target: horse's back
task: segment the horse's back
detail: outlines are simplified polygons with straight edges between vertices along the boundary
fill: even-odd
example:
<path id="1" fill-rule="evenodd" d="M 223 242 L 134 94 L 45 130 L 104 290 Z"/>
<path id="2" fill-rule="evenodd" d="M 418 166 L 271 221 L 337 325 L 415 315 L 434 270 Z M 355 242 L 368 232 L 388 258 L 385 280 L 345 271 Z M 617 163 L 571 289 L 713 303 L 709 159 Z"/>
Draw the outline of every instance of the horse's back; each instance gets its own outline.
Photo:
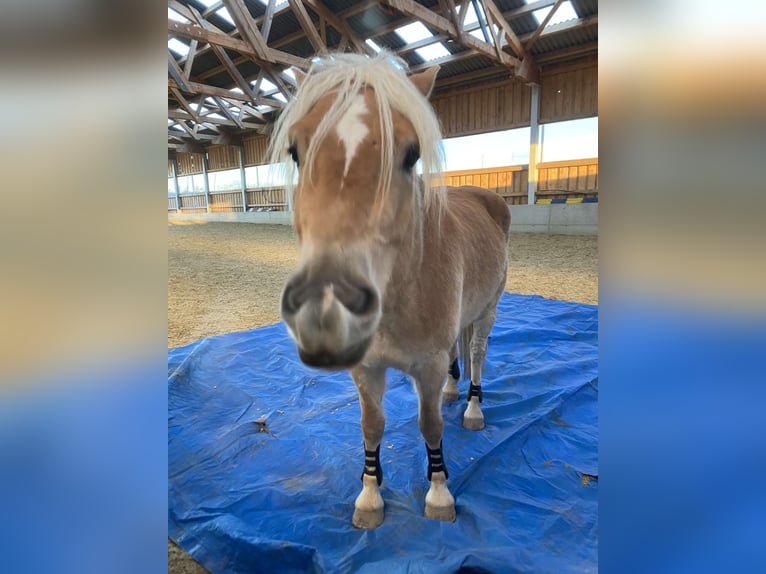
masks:
<path id="1" fill-rule="evenodd" d="M 447 187 L 449 202 L 451 209 L 459 219 L 468 215 L 477 206 L 481 206 L 501 230 L 505 239 L 509 237 L 511 218 L 510 211 L 504 200 L 495 193 L 483 188 L 473 186 Z"/>

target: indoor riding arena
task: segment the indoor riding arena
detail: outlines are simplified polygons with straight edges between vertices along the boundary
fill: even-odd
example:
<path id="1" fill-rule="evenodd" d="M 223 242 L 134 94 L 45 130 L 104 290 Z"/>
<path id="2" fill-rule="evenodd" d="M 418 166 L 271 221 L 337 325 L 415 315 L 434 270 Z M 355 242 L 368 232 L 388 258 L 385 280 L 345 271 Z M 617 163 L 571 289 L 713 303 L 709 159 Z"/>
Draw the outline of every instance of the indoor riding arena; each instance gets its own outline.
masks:
<path id="1" fill-rule="evenodd" d="M 597 2 L 593 0 L 222 0 L 168 0 L 168 548 L 170 573 L 319 572 L 598 572 L 598 81 Z M 384 435 L 379 447 L 385 517 L 377 528 L 356 528 L 351 519 L 370 456 L 364 448 L 357 390 L 347 370 L 324 371 L 304 365 L 280 314 L 282 290 L 301 264 L 298 237 L 292 223 L 296 199 L 282 170 L 270 160 L 269 145 L 276 121 L 296 96 L 315 56 L 329 52 L 390 53 L 411 76 L 439 65 L 429 97 L 440 126 L 444 151 L 443 178 L 448 186 L 479 186 L 502 198 L 511 214 L 507 275 L 482 372 L 484 429 L 468 430 L 461 421 L 473 394 L 473 381 L 458 379 L 459 400 L 442 404 L 444 460 L 456 513 L 454 522 L 423 516 L 433 461 L 419 430 L 418 398 L 411 376 L 390 368 L 387 373 Z M 394 272 L 391 282 L 414 280 Z"/>

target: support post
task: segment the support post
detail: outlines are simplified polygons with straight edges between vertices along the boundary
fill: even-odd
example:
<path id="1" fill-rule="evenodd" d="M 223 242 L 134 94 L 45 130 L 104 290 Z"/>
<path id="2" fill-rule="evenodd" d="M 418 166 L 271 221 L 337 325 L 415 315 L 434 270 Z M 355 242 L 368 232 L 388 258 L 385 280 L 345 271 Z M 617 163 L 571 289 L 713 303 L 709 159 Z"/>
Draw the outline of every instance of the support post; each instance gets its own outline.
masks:
<path id="1" fill-rule="evenodd" d="M 528 204 L 532 206 L 535 202 L 537 187 L 537 166 L 539 155 L 539 113 L 540 87 L 537 85 L 531 85 L 530 138 L 529 160 L 528 167 Z"/>
<path id="2" fill-rule="evenodd" d="M 171 161 L 175 195 L 176 199 L 176 212 L 179 213 L 181 212 L 181 206 L 179 186 L 177 176 L 177 159 L 173 158 Z"/>
<path id="3" fill-rule="evenodd" d="M 210 214 L 210 195 L 208 174 L 207 163 L 207 152 L 203 151 L 201 154 L 202 158 L 203 176 L 203 184 L 205 193 L 206 201 L 206 211 Z"/>
<path id="4" fill-rule="evenodd" d="M 245 159 L 244 154 L 244 146 L 238 146 L 239 158 L 239 163 L 241 186 L 243 212 L 247 213 L 247 202 L 246 183 L 246 179 L 244 163 Z"/>
<path id="5" fill-rule="evenodd" d="M 291 213 L 293 212 L 293 198 L 292 193 L 291 193 L 286 184 L 285 190 L 288 212 Z"/>

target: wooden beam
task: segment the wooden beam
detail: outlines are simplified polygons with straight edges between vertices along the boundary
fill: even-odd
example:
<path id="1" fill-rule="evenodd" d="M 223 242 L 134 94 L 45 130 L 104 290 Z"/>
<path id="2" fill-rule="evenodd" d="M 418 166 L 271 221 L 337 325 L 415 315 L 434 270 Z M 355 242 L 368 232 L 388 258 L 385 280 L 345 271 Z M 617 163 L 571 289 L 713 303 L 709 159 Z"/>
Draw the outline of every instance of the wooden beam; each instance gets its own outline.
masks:
<path id="1" fill-rule="evenodd" d="M 316 52 L 325 52 L 326 46 L 322 41 L 306 9 L 301 0 L 287 0 L 298 22 L 312 46 Z"/>
<path id="2" fill-rule="evenodd" d="M 528 52 L 532 47 L 548 23 L 563 1 L 564 0 L 557 0 L 553 6 L 546 16 L 532 35 L 530 39 L 525 43 L 525 48 Z"/>
<path id="3" fill-rule="evenodd" d="M 191 120 L 200 123 L 206 123 L 222 125 L 234 127 L 238 127 L 234 121 L 224 119 L 214 118 L 207 116 L 199 116 L 199 118 L 193 117 L 187 113 L 173 110 L 168 110 L 168 117 L 172 119 L 181 120 Z"/>
<path id="4" fill-rule="evenodd" d="M 257 62 L 275 62 L 307 70 L 310 64 L 307 60 L 282 51 L 271 48 L 267 48 L 269 58 L 263 59 L 249 43 L 225 34 L 208 31 L 199 26 L 181 23 L 168 20 L 168 31 L 176 35 L 209 43 L 239 52 L 252 58 Z"/>
<path id="5" fill-rule="evenodd" d="M 241 129 L 243 129 L 243 125 L 239 118 L 235 117 L 231 112 L 227 105 L 226 106 L 220 97 L 215 97 L 214 95 L 214 99 L 218 105 L 219 108 L 223 113 L 226 116 L 232 121 Z"/>
<path id="6" fill-rule="evenodd" d="M 190 107 L 190 105 L 180 92 L 178 88 L 172 87 L 169 89 L 175 98 L 184 109 L 192 118 L 196 122 L 200 121 L 199 120 L 197 112 Z"/>
<path id="7" fill-rule="evenodd" d="M 168 48 L 168 71 L 170 75 L 179 87 L 183 90 L 188 92 L 188 82 L 170 50 Z"/>
<path id="8" fill-rule="evenodd" d="M 381 0 L 381 3 L 388 5 L 407 15 L 415 18 L 434 29 L 458 39 L 461 44 L 478 52 L 495 61 L 515 70 L 522 63 L 517 59 L 504 52 L 499 54 L 495 51 L 494 47 L 467 34 L 461 37 L 452 22 L 417 3 L 412 0 Z"/>
<path id="9" fill-rule="evenodd" d="M 273 19 L 276 5 L 276 0 L 268 0 L 266 11 L 262 20 L 261 27 L 261 34 L 265 42 L 268 44 L 268 40 Z"/>
<path id="10" fill-rule="evenodd" d="M 255 24 L 252 16 L 242 0 L 223 0 L 224 4 L 227 8 L 243 38 L 247 39 L 252 46 L 256 54 L 261 58 L 272 63 L 275 61 L 272 56 L 266 42 Z"/>
<path id="11" fill-rule="evenodd" d="M 184 63 L 183 72 L 184 76 L 187 80 L 190 79 L 191 72 L 196 53 L 197 52 L 198 42 L 196 39 L 192 39 L 190 45 L 189 52 Z"/>
<path id="12" fill-rule="evenodd" d="M 537 64 L 548 63 L 566 58 L 570 58 L 598 52 L 598 42 L 591 42 L 587 44 L 553 52 L 537 56 Z"/>
<path id="13" fill-rule="evenodd" d="M 518 58 L 523 59 L 526 54 L 526 52 L 517 36 L 508 23 L 505 17 L 496 5 L 493 0 L 481 0 L 485 11 L 503 31 L 507 40 L 513 51 Z"/>
<path id="14" fill-rule="evenodd" d="M 321 0 L 303 0 L 303 2 L 328 21 L 341 35 L 346 37 L 349 43 L 360 53 L 366 53 L 372 55 L 376 52 L 366 44 L 353 30 L 344 19 L 333 13 L 325 6 Z"/>
<path id="15" fill-rule="evenodd" d="M 254 99 L 255 95 L 252 91 L 250 86 L 239 71 L 226 52 L 222 47 L 215 45 L 211 45 L 216 56 L 224 66 L 228 73 L 240 89 L 247 95 Z M 223 32 L 214 26 L 209 22 L 195 9 L 190 7 L 190 11 L 194 14 L 195 19 L 200 26 L 212 32 Z"/>
<path id="16" fill-rule="evenodd" d="M 541 33 L 538 38 L 553 36 L 565 32 L 588 27 L 598 24 L 598 15 L 591 16 L 557 24 L 546 30 Z M 526 43 L 532 37 L 534 33 L 531 33 L 518 37 L 522 43 Z"/>
<path id="17" fill-rule="evenodd" d="M 484 78 L 491 76 L 500 76 L 507 78 L 509 74 L 509 70 L 503 66 L 495 65 L 495 66 L 474 71 L 447 78 L 441 80 L 437 79 L 434 90 L 439 90 L 458 84 Z"/>
<path id="18" fill-rule="evenodd" d="M 410 68 L 411 73 L 421 71 L 435 65 L 441 65 L 459 61 L 476 57 L 481 55 L 471 50 L 465 50 L 465 51 L 440 58 L 432 61 L 419 64 Z"/>
<path id="19" fill-rule="evenodd" d="M 246 95 L 226 89 L 190 81 L 186 81 L 186 93 L 203 94 L 209 96 L 219 96 L 226 97 L 241 101 L 250 101 L 250 98 Z M 174 80 L 169 79 L 168 84 L 170 88 L 176 87 L 181 88 Z"/>

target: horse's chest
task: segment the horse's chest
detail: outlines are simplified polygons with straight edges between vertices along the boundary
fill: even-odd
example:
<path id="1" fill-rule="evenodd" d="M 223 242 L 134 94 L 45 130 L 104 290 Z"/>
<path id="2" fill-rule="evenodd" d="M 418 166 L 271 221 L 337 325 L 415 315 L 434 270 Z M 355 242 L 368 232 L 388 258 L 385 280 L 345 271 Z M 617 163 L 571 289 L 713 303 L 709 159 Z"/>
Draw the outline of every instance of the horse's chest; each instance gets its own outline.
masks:
<path id="1" fill-rule="evenodd" d="M 408 371 L 417 360 L 418 354 L 412 346 L 386 332 L 378 332 L 375 337 L 371 346 L 363 361 L 363 365 L 370 368 L 381 367 L 389 367 L 398 369 L 404 371 Z"/>

